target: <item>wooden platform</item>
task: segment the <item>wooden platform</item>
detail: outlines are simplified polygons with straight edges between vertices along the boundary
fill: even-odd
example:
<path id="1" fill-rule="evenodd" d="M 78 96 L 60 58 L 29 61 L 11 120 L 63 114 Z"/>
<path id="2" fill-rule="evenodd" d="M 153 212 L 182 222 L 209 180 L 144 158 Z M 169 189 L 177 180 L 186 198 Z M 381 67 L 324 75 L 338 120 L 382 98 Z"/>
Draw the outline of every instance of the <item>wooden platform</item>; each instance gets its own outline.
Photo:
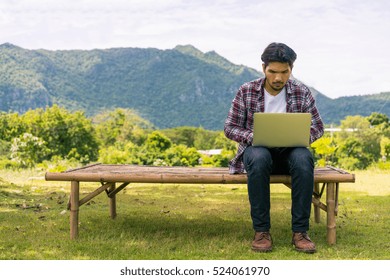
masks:
<path id="1" fill-rule="evenodd" d="M 46 180 L 51 181 L 67 181 L 71 182 L 71 193 L 68 208 L 71 212 L 70 219 L 70 237 L 73 239 L 78 236 L 78 215 L 80 206 L 84 204 L 96 196 L 105 191 L 109 197 L 110 209 L 110 214 L 112 218 L 116 218 L 116 204 L 115 195 L 131 183 L 168 183 L 191 184 L 246 184 L 247 180 L 246 174 L 229 174 L 227 168 L 206 168 L 184 167 L 166 167 L 123 165 L 95 164 L 58 173 L 53 173 L 47 172 L 45 176 Z M 324 210 L 327 214 L 327 240 L 329 244 L 336 244 L 336 220 L 338 205 L 339 183 L 352 183 L 356 181 L 354 175 L 342 170 L 331 167 L 324 168 L 316 168 L 314 178 L 315 183 L 313 196 L 312 200 L 314 205 L 315 222 L 320 222 L 320 209 Z M 80 199 L 80 182 L 100 182 L 101 186 L 84 197 Z M 281 183 L 291 188 L 291 177 L 288 175 L 271 175 L 271 183 Z M 322 194 L 326 189 L 326 204 L 321 201 Z M 122 183 L 118 186 L 117 187 L 117 183 Z"/>

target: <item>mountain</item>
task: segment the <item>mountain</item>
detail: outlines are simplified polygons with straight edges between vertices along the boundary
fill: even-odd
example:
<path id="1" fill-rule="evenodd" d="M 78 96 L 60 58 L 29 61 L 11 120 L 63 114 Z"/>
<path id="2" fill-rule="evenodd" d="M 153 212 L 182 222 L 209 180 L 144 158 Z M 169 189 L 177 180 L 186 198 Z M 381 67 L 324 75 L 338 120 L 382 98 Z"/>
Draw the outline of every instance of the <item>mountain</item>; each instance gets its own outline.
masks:
<path id="1" fill-rule="evenodd" d="M 335 99 L 331 99 L 322 95 L 318 97 L 316 101 L 318 105 L 318 108 L 325 123 L 330 124 L 332 123 L 337 124 L 343 119 L 347 116 L 352 115 L 357 115 L 368 116 L 375 112 L 385 114 L 390 117 L 390 92 L 384 92 L 377 94 L 355 96 L 341 97 Z"/>
<path id="2" fill-rule="evenodd" d="M 29 50 L 8 43 L 0 45 L 0 111 L 14 111 L 22 113 L 30 109 L 58 104 L 70 110 L 82 110 L 91 116 L 106 110 L 111 110 L 116 107 L 131 108 L 160 128 L 183 126 L 201 126 L 207 129 L 221 130 L 232 100 L 238 88 L 242 83 L 258 78 L 262 73 L 242 65 L 235 65 L 213 51 L 204 53 L 190 45 L 178 46 L 173 49 L 163 50 L 152 48 L 123 48 L 84 50 L 50 51 L 42 49 L 36 50 Z M 325 123 L 336 122 L 348 115 L 360 114 L 369 115 L 369 110 L 379 110 L 384 98 L 389 98 L 389 93 L 383 93 L 378 95 L 350 97 L 331 99 L 312 88 Z M 390 106 L 385 106 L 382 113 L 390 114 Z"/>

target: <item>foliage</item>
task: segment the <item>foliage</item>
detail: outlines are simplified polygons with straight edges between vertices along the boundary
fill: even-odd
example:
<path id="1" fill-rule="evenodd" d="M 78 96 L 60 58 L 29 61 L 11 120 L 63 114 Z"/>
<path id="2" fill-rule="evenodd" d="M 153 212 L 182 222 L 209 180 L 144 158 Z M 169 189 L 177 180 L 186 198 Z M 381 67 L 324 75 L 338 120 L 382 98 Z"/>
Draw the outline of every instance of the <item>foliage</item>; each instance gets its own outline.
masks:
<path id="1" fill-rule="evenodd" d="M 141 164 L 140 160 L 136 159 L 138 158 L 139 147 L 128 141 L 125 145 L 116 145 L 112 146 L 104 147 L 99 150 L 99 162 L 110 164 Z"/>
<path id="2" fill-rule="evenodd" d="M 375 112 L 368 116 L 367 119 L 371 125 L 371 126 L 375 126 L 383 124 L 387 127 L 389 126 L 390 122 L 389 117 L 386 115 Z"/>
<path id="3" fill-rule="evenodd" d="M 363 144 L 358 138 L 354 137 L 349 137 L 342 142 L 340 148 L 337 150 L 338 162 L 342 167 L 348 170 L 363 169 L 367 168 L 371 163 L 369 155 L 365 154 L 363 150 L 364 149 Z"/>
<path id="4" fill-rule="evenodd" d="M 30 167 L 40 162 L 56 157 L 75 159 L 83 164 L 98 159 L 98 144 L 92 122 L 80 111 L 72 113 L 55 105 L 44 110 L 40 109 L 30 110 L 21 116 L 15 113 L 0 113 L 0 132 L 1 140 L 0 151 L 2 156 L 6 156 L 11 158 L 21 166 Z M 9 147 L 8 153 L 5 147 Z"/>
<path id="5" fill-rule="evenodd" d="M 191 127 L 186 126 L 182 127 L 178 127 L 165 129 L 161 131 L 170 138 L 173 143 L 178 145 L 182 144 L 188 147 L 193 147 L 199 150 L 204 150 L 211 149 L 215 148 L 215 140 L 219 132 L 217 131 L 213 131 L 207 130 L 201 127 Z"/>
<path id="6" fill-rule="evenodd" d="M 42 170 L 46 172 L 63 172 L 70 169 L 77 168 L 82 166 L 79 161 L 78 161 L 74 159 L 64 159 L 58 156 L 53 156 L 50 160 L 46 160 L 36 165 L 38 170 Z"/>
<path id="7" fill-rule="evenodd" d="M 14 138 L 11 147 L 11 159 L 17 163 L 21 167 L 33 167 L 37 162 L 41 162 L 46 157 L 49 150 L 48 149 L 45 142 L 41 139 L 29 133 L 25 133 L 19 138 Z"/>
<path id="8" fill-rule="evenodd" d="M 194 147 L 188 147 L 182 144 L 177 145 L 172 143 L 170 139 L 163 134 L 157 131 L 153 131 L 148 137 L 145 143 L 144 149 L 142 154 L 140 157 L 143 164 L 150 165 L 158 165 L 181 166 L 193 166 L 198 165 L 198 161 L 200 157 L 199 153 L 197 151 Z"/>
<path id="9" fill-rule="evenodd" d="M 157 153 L 163 152 L 169 148 L 171 147 L 172 143 L 170 139 L 160 132 L 155 131 L 150 134 L 149 134 L 145 143 L 145 148 L 149 151 Z"/>
<path id="10" fill-rule="evenodd" d="M 228 167 L 228 165 L 229 161 L 233 158 L 235 153 L 231 151 L 229 151 L 222 149 L 222 150 L 221 154 L 219 154 L 211 156 L 206 155 L 202 155 L 201 160 L 201 162 L 202 166 L 217 167 Z"/>
<path id="11" fill-rule="evenodd" d="M 312 144 L 315 156 L 318 157 L 317 164 L 321 166 L 326 164 L 337 165 L 342 168 L 350 170 L 361 169 L 365 169 L 379 161 L 388 160 L 386 156 L 386 151 L 388 144 L 386 135 L 389 133 L 389 121 L 386 115 L 374 113 L 368 117 L 358 116 L 349 116 L 341 121 L 341 125 L 342 131 L 338 133 L 333 137 L 325 136 L 321 138 Z"/>
<path id="12" fill-rule="evenodd" d="M 49 151 L 46 160 L 54 156 L 59 156 L 63 158 L 73 158 L 83 163 L 86 163 L 98 159 L 98 144 L 96 138 L 94 129 L 91 120 L 86 117 L 83 112 L 79 111 L 72 113 L 55 105 L 44 110 L 41 109 L 31 110 L 25 113 L 22 117 L 22 121 L 26 126 L 26 131 L 44 140 Z"/>
<path id="13" fill-rule="evenodd" d="M 0 112 L 0 138 L 2 141 L 11 142 L 13 138 L 18 137 L 23 134 L 26 130 L 26 125 L 20 118 L 19 114 L 17 113 L 8 113 Z"/>
<path id="14" fill-rule="evenodd" d="M 146 139 L 146 135 L 145 131 L 149 131 L 153 129 L 153 125 L 149 122 L 141 117 L 135 112 L 129 109 L 118 108 L 113 111 L 107 111 L 99 114 L 93 117 L 93 122 L 95 125 L 97 138 L 99 139 L 101 145 L 105 147 L 113 145 L 119 142 L 125 142 L 130 141 L 141 146 Z"/>
<path id="15" fill-rule="evenodd" d="M 228 152 L 231 151 L 235 152 L 236 151 L 238 146 L 237 143 L 232 140 L 228 139 L 224 134 L 224 132 L 219 132 L 216 138 L 215 137 L 214 147 L 220 148 Z"/>
<path id="16" fill-rule="evenodd" d="M 381 152 L 382 159 L 384 159 L 385 160 L 390 158 L 390 138 L 386 137 L 382 137 L 380 142 Z"/>
<path id="17" fill-rule="evenodd" d="M 189 148 L 186 146 L 181 144 L 179 145 L 175 145 L 166 150 L 165 155 L 165 159 L 169 166 L 195 166 L 199 164 L 199 161 L 200 155 L 195 148 Z"/>
<path id="18" fill-rule="evenodd" d="M 334 165 L 335 161 L 334 155 L 337 148 L 336 144 L 331 137 L 328 137 L 324 136 L 313 143 L 311 146 L 314 149 L 316 156 L 317 154 L 319 158 L 317 162 L 318 166 Z"/>
<path id="19" fill-rule="evenodd" d="M 192 147 L 190 148 L 181 144 L 177 145 L 172 143 L 170 139 L 158 131 L 155 131 L 148 135 L 144 145 L 138 146 L 131 142 L 126 142 L 124 145 L 119 143 L 115 145 L 102 148 L 99 153 L 100 154 L 99 161 L 103 163 L 120 164 L 137 164 L 146 165 L 169 166 L 193 166 L 198 165 L 200 156 L 196 149 Z"/>
<path id="20" fill-rule="evenodd" d="M 380 170 L 386 170 L 386 172 L 389 172 L 390 170 L 390 161 L 381 161 L 374 165 L 376 167 Z"/>

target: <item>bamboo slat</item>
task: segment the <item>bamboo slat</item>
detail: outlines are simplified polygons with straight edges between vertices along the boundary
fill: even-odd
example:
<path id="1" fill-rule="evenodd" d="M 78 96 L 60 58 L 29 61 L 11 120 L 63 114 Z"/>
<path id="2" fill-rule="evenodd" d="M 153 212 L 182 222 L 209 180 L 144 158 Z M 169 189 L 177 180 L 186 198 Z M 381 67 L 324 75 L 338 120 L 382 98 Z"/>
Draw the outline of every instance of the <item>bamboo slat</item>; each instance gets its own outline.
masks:
<path id="1" fill-rule="evenodd" d="M 64 181 L 97 182 L 120 182 L 143 183 L 193 183 L 216 184 L 240 184 L 248 182 L 246 174 L 229 174 L 228 168 L 208 168 L 186 167 L 164 167 L 144 166 L 96 164 L 84 168 L 71 170 L 59 173 L 46 172 L 45 179 L 49 181 Z M 315 183 L 323 183 L 354 182 L 356 177 L 352 174 L 328 167 L 315 169 Z M 271 175 L 271 183 L 291 183 L 291 179 L 289 175 Z"/>

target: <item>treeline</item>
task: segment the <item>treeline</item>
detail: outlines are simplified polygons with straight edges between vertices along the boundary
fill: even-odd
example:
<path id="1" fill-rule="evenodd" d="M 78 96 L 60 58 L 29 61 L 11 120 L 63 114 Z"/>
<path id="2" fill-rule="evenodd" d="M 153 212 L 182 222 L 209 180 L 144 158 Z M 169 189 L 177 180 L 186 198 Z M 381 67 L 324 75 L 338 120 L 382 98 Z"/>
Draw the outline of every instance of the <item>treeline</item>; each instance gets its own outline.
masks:
<path id="1" fill-rule="evenodd" d="M 118 109 L 101 113 L 91 118 L 87 117 L 82 111 L 70 112 L 63 108 L 54 105 L 45 109 L 30 110 L 21 115 L 17 113 L 0 113 L 0 168 L 24 168 L 39 167 L 52 170 L 61 171 L 70 167 L 93 162 L 116 164 L 163 165 L 172 166 L 227 166 L 228 162 L 234 155 L 236 151 L 236 144 L 225 137 L 222 131 L 213 131 L 204 129 L 200 127 L 180 127 L 168 129 L 157 129 L 149 122 L 141 117 L 134 111 L 127 109 Z M 385 114 L 373 113 L 370 117 L 350 116 L 341 121 L 341 128 L 348 128 L 353 132 L 343 131 L 332 134 L 328 133 L 322 138 L 314 143 L 311 148 L 315 156 L 317 165 L 324 165 L 329 164 L 350 170 L 361 169 L 374 165 L 384 168 L 390 168 L 390 130 L 389 119 Z M 200 153 L 199 150 L 221 149 L 221 153 L 211 156 Z"/>
<path id="2" fill-rule="evenodd" d="M 151 165 L 186 166 L 194 166 L 200 163 L 207 165 L 226 166 L 231 152 L 235 147 L 234 143 L 224 137 L 223 132 L 210 131 L 202 128 L 188 127 L 181 127 L 172 129 L 158 130 L 149 122 L 139 116 L 134 111 L 126 109 L 118 109 L 102 113 L 92 118 L 87 118 L 83 111 L 70 112 L 63 108 L 55 105 L 44 109 L 30 110 L 24 114 L 12 113 L 0 113 L 0 168 L 28 168 L 38 166 L 45 168 L 63 169 L 71 165 L 84 164 L 98 161 L 104 163 L 117 164 L 121 163 Z M 216 146 L 224 150 L 222 154 L 211 158 L 203 156 L 197 151 L 211 149 Z"/>

